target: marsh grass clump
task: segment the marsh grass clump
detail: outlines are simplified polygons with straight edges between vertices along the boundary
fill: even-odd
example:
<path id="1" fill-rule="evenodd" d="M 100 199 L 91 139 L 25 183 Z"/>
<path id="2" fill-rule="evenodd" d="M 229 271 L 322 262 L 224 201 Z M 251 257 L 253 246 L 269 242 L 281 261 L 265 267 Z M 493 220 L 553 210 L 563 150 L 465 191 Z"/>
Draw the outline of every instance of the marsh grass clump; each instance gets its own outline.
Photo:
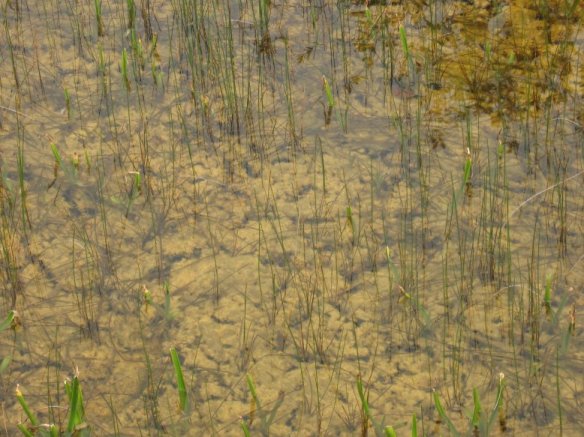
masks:
<path id="1" fill-rule="evenodd" d="M 26 399 L 18 385 L 15 391 L 15 395 L 20 406 L 28 419 L 29 424 L 19 423 L 18 428 L 22 434 L 27 437 L 38 435 L 45 437 L 52 437 L 62 435 L 91 436 L 91 429 L 85 421 L 84 400 L 80 384 L 77 376 L 74 376 L 72 380 L 66 380 L 64 386 L 68 401 L 68 405 L 66 423 L 61 423 L 57 424 L 51 423 L 47 424 L 40 421 L 30 407 Z"/>
<path id="2" fill-rule="evenodd" d="M 434 390 L 433 397 L 435 407 L 440 419 L 444 421 L 451 435 L 457 436 L 464 435 L 475 435 L 486 436 L 491 435 L 491 430 L 496 420 L 498 420 L 499 427 L 500 432 L 505 432 L 506 428 L 505 387 L 505 376 L 501 373 L 499 377 L 498 387 L 493 406 L 486 412 L 480 400 L 478 389 L 473 388 L 472 396 L 473 400 L 473 408 L 472 413 L 468 413 L 468 429 L 464 432 L 460 432 L 449 417 L 441 402 L 439 394 Z"/>

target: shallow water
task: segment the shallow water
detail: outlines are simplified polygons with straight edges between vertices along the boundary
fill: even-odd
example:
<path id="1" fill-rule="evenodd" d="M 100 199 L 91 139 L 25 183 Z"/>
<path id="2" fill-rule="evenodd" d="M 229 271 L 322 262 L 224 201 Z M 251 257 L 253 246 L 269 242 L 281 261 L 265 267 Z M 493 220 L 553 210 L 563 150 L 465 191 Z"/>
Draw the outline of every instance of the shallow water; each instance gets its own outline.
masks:
<path id="1" fill-rule="evenodd" d="M 96 435 L 183 434 L 187 433 L 240 434 L 243 419 L 254 433 L 327 435 L 363 433 L 363 418 L 356 380 L 363 379 L 374 420 L 406 434 L 415 412 L 425 435 L 449 432 L 432 401 L 435 391 L 458 430 L 466 433 L 476 387 L 486 412 L 494 404 L 501 373 L 505 375 L 504 403 L 491 426 L 493 434 L 582 434 L 582 335 L 578 320 L 584 283 L 584 156 L 582 144 L 580 7 L 554 1 L 533 9 L 528 2 L 467 2 L 361 4 L 329 1 L 271 3 L 268 24 L 261 24 L 259 3 L 235 1 L 206 6 L 177 1 L 136 4 L 135 39 L 128 29 L 129 14 L 124 2 L 103 3 L 103 35 L 99 37 L 94 3 L 4 4 L 0 97 L 2 196 L 2 312 L 16 308 L 23 326 L 0 334 L 0 357 L 13 356 L 1 379 L 5 435 L 13 435 L 24 414 L 12 394 L 17 382 L 42 421 L 65 421 L 66 401 L 61 381 L 78 370 L 85 398 L 86 419 Z M 181 414 L 168 350 L 179 350 L 191 400 L 190 413 Z M 252 375 L 261 405 L 253 404 L 246 381 Z M 548 311 L 545 304 L 546 280 L 551 292 Z M 148 17 L 157 40 L 149 42 Z"/>

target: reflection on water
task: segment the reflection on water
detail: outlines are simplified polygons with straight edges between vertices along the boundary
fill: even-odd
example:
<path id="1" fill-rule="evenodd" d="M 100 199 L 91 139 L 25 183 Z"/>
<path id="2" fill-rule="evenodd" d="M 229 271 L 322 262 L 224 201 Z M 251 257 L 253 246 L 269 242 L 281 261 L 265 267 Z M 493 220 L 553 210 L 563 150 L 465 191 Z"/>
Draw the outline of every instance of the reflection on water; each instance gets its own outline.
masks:
<path id="1" fill-rule="evenodd" d="M 0 356 L 13 358 L 1 379 L 7 429 L 13 434 L 23 413 L 12 393 L 17 382 L 42 421 L 63 422 L 64 396 L 60 382 L 78 368 L 85 399 L 87 420 L 96 434 L 188 433 L 236 434 L 242 421 L 254 432 L 317 434 L 365 433 L 378 422 L 408 433 L 414 412 L 428 434 L 448 433 L 433 396 L 437 393 L 452 424 L 461 432 L 472 429 L 473 389 L 477 389 L 485 412 L 498 405 L 490 430 L 501 433 L 581 433 L 580 331 L 576 320 L 582 305 L 584 199 L 578 186 L 583 180 L 580 9 L 577 2 L 306 2 L 138 2 L 41 4 L 5 3 L 0 67 L 2 312 L 17 309 L 23 326 L 1 334 Z M 177 409 L 178 395 L 168 351 L 174 346 L 180 354 L 192 408 L 186 415 Z M 357 381 L 362 381 L 373 418 L 365 418 Z M 500 372 L 506 376 L 503 403 L 495 404 Z M 257 399 L 253 398 L 247 375 L 253 375 Z"/>

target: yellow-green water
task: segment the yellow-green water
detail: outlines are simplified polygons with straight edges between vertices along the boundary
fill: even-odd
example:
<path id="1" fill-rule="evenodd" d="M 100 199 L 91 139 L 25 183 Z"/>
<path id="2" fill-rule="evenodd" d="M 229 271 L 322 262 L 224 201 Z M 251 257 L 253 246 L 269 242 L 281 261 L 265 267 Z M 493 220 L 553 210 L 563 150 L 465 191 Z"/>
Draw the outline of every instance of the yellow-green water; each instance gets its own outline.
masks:
<path id="1" fill-rule="evenodd" d="M 145 1 L 136 3 L 135 30 L 129 29 L 127 2 L 103 2 L 103 36 L 99 36 L 94 2 L 3 2 L 0 54 L 0 136 L 2 224 L 1 306 L 3 313 L 16 308 L 23 326 L 0 334 L 0 358 L 13 358 L 1 377 L 3 434 L 12 436 L 25 416 L 13 393 L 17 383 L 42 421 L 65 422 L 67 402 L 61 382 L 78 370 L 85 400 L 86 419 L 95 435 L 242 435 L 242 420 L 254 434 L 290 435 L 360 435 L 366 431 L 356 381 L 363 380 L 374 420 L 409 434 L 413 414 L 417 414 L 419 436 L 449 433 L 435 408 L 433 393 L 438 393 L 448 415 L 462 434 L 467 432 L 476 387 L 486 416 L 494 404 L 501 373 L 506 384 L 502 406 L 491 427 L 492 434 L 537 435 L 582 434 L 582 333 L 579 321 L 584 283 L 584 159 L 582 130 L 581 5 L 564 2 L 474 2 L 389 2 L 297 1 L 267 2 L 268 24 L 261 24 L 260 2 Z M 191 409 L 181 414 L 169 349 L 175 346 L 183 362 Z M 251 374 L 262 406 L 255 405 L 245 379 Z M 545 306 L 547 277 L 552 300 Z"/>

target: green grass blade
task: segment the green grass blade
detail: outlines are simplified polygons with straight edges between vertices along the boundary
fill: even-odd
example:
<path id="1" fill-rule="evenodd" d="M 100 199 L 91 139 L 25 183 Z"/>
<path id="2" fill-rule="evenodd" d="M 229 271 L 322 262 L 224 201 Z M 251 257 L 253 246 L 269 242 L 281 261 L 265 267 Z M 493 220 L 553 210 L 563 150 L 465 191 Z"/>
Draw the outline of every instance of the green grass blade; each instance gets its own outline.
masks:
<path id="1" fill-rule="evenodd" d="M 480 422 L 481 414 L 482 409 L 478 392 L 477 388 L 473 388 L 473 396 L 474 408 L 472 418 L 471 420 L 474 427 L 478 427 Z"/>
<path id="2" fill-rule="evenodd" d="M 453 423 L 448 417 L 441 403 L 438 393 L 434 391 L 433 395 L 435 407 L 438 412 L 440 416 L 446 423 L 452 435 L 456 436 L 460 435 L 456 429 Z"/>
<path id="3" fill-rule="evenodd" d="M 32 426 L 36 426 L 35 427 L 39 425 L 39 421 L 30 408 L 23 395 L 19 388 L 18 384 L 15 393 L 18 401 L 29 420 Z"/>
<path id="4" fill-rule="evenodd" d="M 361 401 L 362 407 L 363 410 L 367 417 L 370 418 L 371 414 L 367 399 L 366 398 L 364 391 L 362 380 L 359 378 L 357 382 L 358 393 Z"/>
<path id="5" fill-rule="evenodd" d="M 399 30 L 400 38 L 405 58 L 406 58 L 409 72 L 409 77 L 412 84 L 415 83 L 416 73 L 412 55 L 410 51 L 409 46 L 407 40 L 406 32 L 404 27 L 400 25 Z"/>
<path id="6" fill-rule="evenodd" d="M 257 394 L 254 382 L 251 375 L 247 373 L 246 377 L 246 381 L 251 394 L 253 399 L 259 410 L 260 409 L 261 411 L 261 404 Z"/>
<path id="7" fill-rule="evenodd" d="M 383 428 L 382 424 L 376 421 L 373 416 L 366 396 L 361 378 L 359 377 L 357 380 L 357 386 L 358 392 L 361 402 L 363 411 L 366 417 L 372 424 L 375 431 L 378 436 L 386 435 L 387 429 Z M 392 427 L 387 427 L 392 429 Z"/>
<path id="8" fill-rule="evenodd" d="M 469 154 L 466 159 L 464 168 L 463 187 L 466 187 L 470 182 L 472 171 L 472 159 Z"/>
<path id="9" fill-rule="evenodd" d="M 566 14 L 569 18 L 570 17 L 573 15 L 577 8 L 579 3 L 579 0 L 573 0 L 572 4 L 569 7 Z M 568 4 L 568 2 L 565 3 Z"/>
<path id="10" fill-rule="evenodd" d="M 13 310 L 11 310 L 6 317 L 2 323 L 0 323 L 0 332 L 1 332 L 11 327 L 14 320 L 15 314 Z"/>
<path id="11" fill-rule="evenodd" d="M 7 369 L 10 364 L 12 357 L 10 356 L 8 356 L 3 358 L 1 363 L 0 364 L 0 375 Z"/>
<path id="12" fill-rule="evenodd" d="M 79 382 L 77 376 L 74 376 L 72 381 L 68 383 L 69 387 L 68 391 L 69 397 L 69 418 L 67 427 L 67 431 L 71 433 L 74 431 L 76 426 L 82 422 L 81 417 L 80 398 L 81 400 Z"/>
<path id="13" fill-rule="evenodd" d="M 328 81 L 326 77 L 323 75 L 322 79 L 328 106 L 331 108 L 335 106 L 334 98 L 333 95 L 332 90 Z"/>
<path id="14" fill-rule="evenodd" d="M 505 378 L 503 373 L 500 373 L 499 378 L 499 383 L 495 403 L 489 416 L 487 424 L 487 428 L 486 432 L 488 432 L 492 424 L 499 414 L 499 413 L 503 408 L 504 400 Z"/>
<path id="15" fill-rule="evenodd" d="M 188 404 L 188 397 L 185 384 L 181 365 L 180 360 L 175 348 L 170 348 L 170 354 L 173 365 L 178 388 L 179 398 L 179 405 L 180 409 L 183 413 L 186 411 Z"/>
<path id="16" fill-rule="evenodd" d="M 53 143 L 52 142 L 50 146 L 57 165 L 57 166 L 62 168 L 62 158 L 59 151 L 58 152 L 57 146 Z"/>
<path id="17" fill-rule="evenodd" d="M 548 273 L 546 276 L 546 280 L 544 290 L 544 306 L 545 306 L 547 310 L 551 310 L 552 296 L 552 275 Z"/>
<path id="18" fill-rule="evenodd" d="M 418 436 L 417 429 L 417 418 L 415 412 L 412 417 L 412 421 L 411 434 L 412 437 L 416 437 Z"/>
<path id="19" fill-rule="evenodd" d="M 407 41 L 407 38 L 405 30 L 403 26 L 400 26 L 399 29 L 400 39 L 402 46 L 403 51 L 406 58 L 409 59 L 410 55 L 409 49 Z"/>
<path id="20" fill-rule="evenodd" d="M 134 0 L 126 0 L 127 11 L 128 17 L 128 23 L 127 25 L 128 29 L 133 29 L 135 24 L 136 12 L 136 8 Z"/>
<path id="21" fill-rule="evenodd" d="M 128 67 L 127 52 L 125 48 L 122 51 L 121 72 L 123 81 L 127 92 L 130 92 L 131 88 L 131 87 L 128 74 Z"/>
<path id="22" fill-rule="evenodd" d="M 251 434 L 249 428 L 243 419 L 240 423 L 243 433 L 245 437 L 251 437 Z"/>
<path id="23" fill-rule="evenodd" d="M 346 215 L 347 223 L 349 224 L 352 234 L 353 237 L 355 237 L 355 226 L 353 218 L 352 210 L 351 206 L 347 206 L 346 209 Z"/>
<path id="24" fill-rule="evenodd" d="M 174 319 L 174 315 L 172 310 L 171 307 L 171 298 L 169 285 L 168 281 L 165 281 L 164 284 L 165 301 L 164 302 L 164 312 L 165 318 L 169 321 Z"/>
<path id="25" fill-rule="evenodd" d="M 17 424 L 18 429 L 19 429 L 24 436 L 29 437 L 34 437 L 34 434 L 30 431 L 28 429 L 25 425 L 21 424 Z"/>

